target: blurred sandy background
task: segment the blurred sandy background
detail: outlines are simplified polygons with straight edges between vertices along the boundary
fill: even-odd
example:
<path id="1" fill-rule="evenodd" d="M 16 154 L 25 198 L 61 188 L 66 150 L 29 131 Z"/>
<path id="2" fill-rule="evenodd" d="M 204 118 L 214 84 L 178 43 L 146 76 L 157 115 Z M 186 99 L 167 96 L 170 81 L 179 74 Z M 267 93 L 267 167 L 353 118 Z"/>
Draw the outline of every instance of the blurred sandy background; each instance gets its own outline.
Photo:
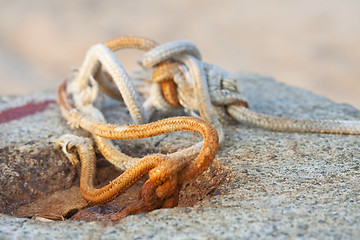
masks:
<path id="1" fill-rule="evenodd" d="M 198 1 L 194 0 L 176 1 L 159 0 L 155 1 L 90 1 L 80 0 L 76 1 L 18 0 L 11 1 L 1 0 L 0 11 L 0 95 L 9 94 L 25 94 L 43 89 L 54 88 L 67 76 L 71 67 L 80 65 L 88 48 L 93 44 L 123 35 L 139 35 L 151 38 L 161 43 L 177 40 L 191 40 L 199 47 L 205 61 L 215 64 L 231 71 L 253 72 L 274 77 L 278 81 L 305 88 L 340 103 L 348 103 L 360 109 L 360 0 L 292 0 Z M 138 52 L 127 50 L 117 54 L 127 69 L 133 69 Z"/>

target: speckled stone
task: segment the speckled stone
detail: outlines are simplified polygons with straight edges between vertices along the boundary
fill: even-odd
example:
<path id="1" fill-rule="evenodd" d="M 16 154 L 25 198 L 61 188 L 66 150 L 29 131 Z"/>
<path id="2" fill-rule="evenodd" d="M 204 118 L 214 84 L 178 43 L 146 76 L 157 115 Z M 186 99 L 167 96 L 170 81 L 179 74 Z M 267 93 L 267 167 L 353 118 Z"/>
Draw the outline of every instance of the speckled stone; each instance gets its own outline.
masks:
<path id="1" fill-rule="evenodd" d="M 71 221 L 61 222 L 45 222 L 0 215 L 0 239 L 147 239 L 262 239 L 266 238 L 285 239 L 360 239 L 360 140 L 360 136 L 286 133 L 272 132 L 239 124 L 224 127 L 226 138 L 225 144 L 220 148 L 216 158 L 232 172 L 232 179 L 220 187 L 225 193 L 197 203 L 192 207 L 156 210 L 152 212 L 128 217 L 116 224 L 95 222 L 88 223 Z M 278 116 L 305 118 L 336 119 L 360 119 L 360 112 L 349 105 L 336 104 L 322 97 L 314 95 L 308 91 L 295 88 L 276 82 L 270 78 L 244 74 L 239 76 L 239 88 L 249 101 L 251 110 Z M 48 139 L 69 131 L 60 116 L 58 109 L 54 107 L 36 115 L 40 117 L 46 114 L 48 120 L 43 123 L 34 115 L 23 119 L 0 125 L 1 148 L 10 144 L 20 144 L 37 139 Z M 31 96 L 14 97 L 8 102 L 5 97 L 0 98 L 0 109 L 5 109 L 13 104 L 26 102 Z M 53 92 L 33 94 L 33 98 L 55 98 Z M 48 128 L 47 121 L 56 122 L 56 128 Z M 40 126 L 43 130 L 41 134 L 32 128 Z M 21 124 L 23 130 L 15 128 Z M 37 125 L 31 123 L 38 120 Z"/>

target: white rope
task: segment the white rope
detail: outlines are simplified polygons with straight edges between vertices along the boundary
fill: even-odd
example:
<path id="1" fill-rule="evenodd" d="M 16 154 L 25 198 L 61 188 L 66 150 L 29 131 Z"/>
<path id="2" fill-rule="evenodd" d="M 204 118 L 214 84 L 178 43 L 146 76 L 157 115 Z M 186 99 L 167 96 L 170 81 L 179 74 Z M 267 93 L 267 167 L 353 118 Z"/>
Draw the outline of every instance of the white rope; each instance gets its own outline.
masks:
<path id="1" fill-rule="evenodd" d="M 233 105 L 227 107 L 228 113 L 233 117 L 240 122 L 253 126 L 259 127 L 270 130 L 275 131 L 292 132 L 315 133 L 345 134 L 360 135 L 360 121 L 356 120 L 331 120 L 309 119 L 300 119 L 282 118 L 264 114 L 253 112 L 246 108 Z"/>
<path id="2" fill-rule="evenodd" d="M 78 93 L 85 89 L 89 82 L 89 78 L 94 75 L 96 71 L 99 66 L 99 62 L 103 65 L 112 77 L 120 92 L 123 98 L 123 99 L 129 110 L 130 114 L 135 122 L 135 123 L 139 124 L 147 122 L 148 118 L 144 110 L 142 105 L 141 100 L 133 84 L 125 70 L 117 59 L 113 52 L 103 44 L 97 44 L 90 48 L 82 65 L 75 79 L 71 83 L 69 87 L 69 93 L 75 94 L 73 95 L 75 96 L 80 94 Z"/>
<path id="3" fill-rule="evenodd" d="M 171 42 L 161 45 L 158 46 L 152 49 L 144 54 L 141 60 L 142 65 L 146 68 L 151 68 L 158 64 L 159 63 L 171 58 L 172 57 L 176 55 L 183 54 L 188 54 L 193 56 L 197 58 L 197 59 L 201 59 L 201 54 L 197 47 L 196 48 L 195 44 L 189 41 L 174 41 L 176 42 Z"/>

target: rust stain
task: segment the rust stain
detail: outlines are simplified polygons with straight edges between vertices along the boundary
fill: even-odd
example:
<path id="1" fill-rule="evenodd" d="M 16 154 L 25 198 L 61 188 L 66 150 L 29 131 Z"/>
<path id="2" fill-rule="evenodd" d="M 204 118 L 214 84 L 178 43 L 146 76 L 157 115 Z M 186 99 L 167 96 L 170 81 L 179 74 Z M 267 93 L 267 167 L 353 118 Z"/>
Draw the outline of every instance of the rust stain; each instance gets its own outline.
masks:
<path id="1" fill-rule="evenodd" d="M 8 109 L 4 110 L 5 111 L 0 112 L 0 124 L 9 122 L 15 120 L 17 120 L 36 113 L 44 111 L 49 104 L 52 104 L 57 102 L 53 100 L 46 100 L 44 101 L 36 103 L 32 102 L 31 102 L 21 106 Z"/>

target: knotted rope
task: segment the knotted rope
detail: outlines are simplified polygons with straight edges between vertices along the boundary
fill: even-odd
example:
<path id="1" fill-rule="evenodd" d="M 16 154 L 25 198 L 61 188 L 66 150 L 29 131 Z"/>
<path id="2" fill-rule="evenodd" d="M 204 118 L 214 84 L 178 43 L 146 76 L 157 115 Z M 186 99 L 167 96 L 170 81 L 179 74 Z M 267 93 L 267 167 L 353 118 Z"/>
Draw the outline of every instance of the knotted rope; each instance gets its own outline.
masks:
<path id="1" fill-rule="evenodd" d="M 80 189 L 84 197 L 91 202 L 105 202 L 112 199 L 132 185 L 140 178 L 148 173 L 150 178 L 143 188 L 144 192 L 155 194 L 158 202 L 147 203 L 147 210 L 171 204 L 163 202 L 167 200 L 176 206 L 176 194 L 184 182 L 201 174 L 209 165 L 215 156 L 218 142 L 222 143 L 224 139 L 222 124 L 240 122 L 274 131 L 352 134 L 360 134 L 360 121 L 332 120 L 316 120 L 281 118 L 254 112 L 248 109 L 248 104 L 238 90 L 236 80 L 231 74 L 217 66 L 203 62 L 198 48 L 190 41 L 178 41 L 160 45 L 153 41 L 139 37 L 122 37 L 91 47 L 79 71 L 59 88 L 58 101 L 63 115 L 72 127 L 84 129 L 92 134 L 99 149 L 107 160 L 119 168 L 126 169 L 125 173 L 103 188 L 97 190 L 93 185 L 95 158 L 91 142 L 75 136 L 65 136 L 58 142 L 74 164 L 78 164 L 77 155 L 70 150 L 77 150 L 82 166 Z M 204 137 L 204 141 L 170 155 L 154 154 L 140 158 L 132 157 L 122 153 L 109 139 L 129 139 L 149 137 L 174 131 L 192 131 L 201 133 Z M 141 125 L 122 126 L 107 124 L 104 116 L 96 106 L 100 104 L 98 95 L 100 91 L 115 99 L 123 100 L 126 105 L 135 124 L 145 124 Z M 125 48 L 135 48 L 145 51 L 140 61 L 141 66 L 140 75 L 143 76 L 150 72 L 152 81 L 147 81 L 143 77 L 131 79 L 116 57 L 113 52 Z M 196 118 L 186 117 L 178 117 L 161 120 L 157 122 L 146 124 L 155 111 L 170 112 L 180 107 Z M 142 98 L 136 89 L 135 84 L 144 84 Z M 153 198 L 151 194 L 144 194 L 142 201 Z M 207 121 L 198 120 L 200 117 Z"/>

